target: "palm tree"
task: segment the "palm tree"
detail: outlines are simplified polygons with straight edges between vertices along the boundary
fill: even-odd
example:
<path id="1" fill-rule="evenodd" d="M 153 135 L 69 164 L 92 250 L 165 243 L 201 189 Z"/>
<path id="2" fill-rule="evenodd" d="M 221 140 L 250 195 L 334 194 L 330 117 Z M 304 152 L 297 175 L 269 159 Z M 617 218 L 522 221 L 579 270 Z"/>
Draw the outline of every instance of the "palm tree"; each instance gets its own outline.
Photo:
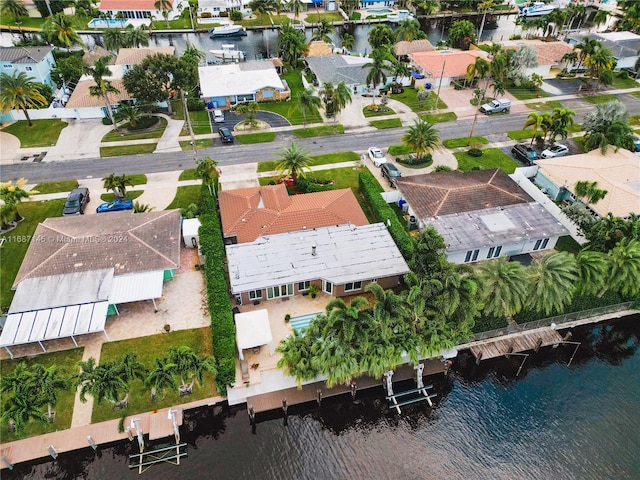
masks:
<path id="1" fill-rule="evenodd" d="M 400 79 L 411 76 L 411 69 L 408 64 L 400 60 L 396 60 L 393 64 L 393 69 L 392 71 L 395 83 L 399 82 L 399 78 Z"/>
<path id="2" fill-rule="evenodd" d="M 572 118 L 576 115 L 575 111 L 565 107 L 555 107 L 551 116 L 550 137 L 550 142 L 554 142 L 556 137 L 560 135 L 562 139 L 566 139 L 568 135 L 568 127 L 574 124 L 574 119 Z"/>
<path id="3" fill-rule="evenodd" d="M 578 285 L 578 292 L 585 295 L 594 295 L 598 293 L 604 285 L 607 277 L 608 265 L 608 259 L 603 253 L 586 249 L 582 249 L 576 256 L 576 262 L 579 280 Z"/>
<path id="4" fill-rule="evenodd" d="M 168 388 L 174 391 L 178 391 L 178 386 L 174 378 L 176 371 L 176 365 L 169 362 L 167 358 L 155 358 L 155 368 L 150 371 L 144 382 L 146 386 L 151 388 L 151 392 L 152 400 L 154 400 L 158 391 L 160 391 L 163 397 L 159 400 L 164 400 L 165 396 L 165 390 Z"/>
<path id="5" fill-rule="evenodd" d="M 28 199 L 31 195 L 39 193 L 34 190 L 27 191 L 23 189 L 27 183 L 27 179 L 21 178 L 14 183 L 11 181 L 0 183 L 0 197 L 6 205 L 13 206 L 12 208 L 14 212 L 13 221 L 18 222 L 22 221 L 23 218 L 18 211 L 18 204 L 23 201 L 21 200 Z"/>
<path id="6" fill-rule="evenodd" d="M 482 95 L 480 101 L 482 103 L 485 97 L 490 69 L 490 63 L 483 58 L 477 57 L 474 63 L 469 65 L 467 68 L 467 74 L 466 79 L 471 83 L 476 77 L 478 80 L 478 85 L 481 80 L 485 80 L 485 86 L 482 90 Z"/>
<path id="7" fill-rule="evenodd" d="M 607 254 L 609 269 L 608 281 L 598 295 L 600 298 L 609 289 L 620 293 L 625 296 L 632 296 L 640 292 L 640 241 L 624 238 L 611 250 Z"/>
<path id="8" fill-rule="evenodd" d="M 577 263 L 575 257 L 567 252 L 558 251 L 547 254 L 541 259 L 535 259 L 528 271 L 531 277 L 531 289 L 528 299 L 528 305 L 538 311 L 549 315 L 553 312 L 561 313 L 564 307 L 571 302 L 575 288 L 575 284 L 578 277 Z"/>
<path id="9" fill-rule="evenodd" d="M 12 77 L 5 73 L 0 74 L 0 108 L 4 114 L 13 109 L 21 110 L 24 114 L 30 128 L 32 125 L 32 121 L 28 113 L 28 109 L 34 107 L 45 106 L 47 101 L 37 88 L 32 78 L 27 76 L 26 72 L 14 72 Z"/>
<path id="10" fill-rule="evenodd" d="M 67 16 L 62 11 L 56 14 L 47 18 L 43 27 L 43 32 L 49 42 L 55 45 L 65 47 L 69 50 L 75 44 L 85 47 L 81 38 L 75 30 L 74 27 L 73 17 Z"/>
<path id="11" fill-rule="evenodd" d="M 587 206 L 590 204 L 595 204 L 606 196 L 608 192 L 607 190 L 599 189 L 597 181 L 590 182 L 588 181 L 577 181 L 574 187 L 574 192 L 577 197 L 584 199 Z"/>
<path id="12" fill-rule="evenodd" d="M 421 30 L 419 21 L 413 18 L 409 18 L 398 23 L 398 27 L 395 31 L 394 35 L 396 41 L 412 41 L 418 39 L 424 38 L 425 36 L 424 32 Z"/>
<path id="13" fill-rule="evenodd" d="M 198 160 L 196 170 L 198 176 L 207 187 L 211 196 L 215 196 L 215 190 L 214 186 L 217 184 L 218 174 L 218 162 L 207 156 Z"/>
<path id="14" fill-rule="evenodd" d="M 32 384 L 18 384 L 9 398 L 5 401 L 1 417 L 2 421 L 14 426 L 16 433 L 21 432 L 31 420 L 44 424 L 48 423 L 48 418 L 41 410 L 45 402 L 41 396 L 37 395 L 37 391 Z"/>
<path id="15" fill-rule="evenodd" d="M 606 24 L 608 20 L 609 14 L 606 10 L 603 9 L 599 9 L 594 16 L 592 20 L 594 24 L 598 27 L 602 24 Z"/>
<path id="16" fill-rule="evenodd" d="M 210 373 L 215 376 L 216 373 L 215 360 L 212 356 L 200 357 L 189 346 L 183 346 L 179 347 L 171 347 L 169 351 L 168 361 L 175 365 L 175 372 L 180 377 L 181 385 L 178 389 L 182 395 L 192 393 L 193 387 L 196 382 L 200 385 L 203 383 L 203 375 L 205 371 Z M 190 377 L 190 384 L 185 382 Z"/>
<path id="17" fill-rule="evenodd" d="M 16 24 L 20 23 L 20 17 L 28 15 L 28 11 L 25 6 L 22 0 L 3 0 L 2 4 L 0 8 L 0 14 L 13 17 Z"/>
<path id="18" fill-rule="evenodd" d="M 401 139 L 403 144 L 412 151 L 420 158 L 425 154 L 437 147 L 439 140 L 438 131 L 434 126 L 434 125 L 422 119 L 417 119 L 412 126 L 409 127 Z"/>
<path id="19" fill-rule="evenodd" d="M 284 369 L 287 374 L 295 378 L 299 389 L 302 389 L 302 381 L 313 379 L 318 375 L 319 371 L 312 363 L 312 351 L 313 341 L 316 337 L 306 334 L 302 334 L 297 330 L 293 330 L 292 334 L 282 340 L 276 350 L 283 355 L 278 362 L 277 367 Z"/>
<path id="20" fill-rule="evenodd" d="M 551 126 L 552 122 L 552 116 L 550 112 L 544 112 L 540 113 L 536 112 L 530 112 L 527 117 L 527 119 L 524 124 L 523 129 L 525 130 L 530 127 L 532 127 L 532 132 L 533 134 L 531 144 L 532 144 L 536 137 L 537 130 L 542 130 L 543 134 L 543 140 L 546 136 L 547 132 Z"/>
<path id="21" fill-rule="evenodd" d="M 349 51 L 350 51 L 354 48 L 355 44 L 355 37 L 352 35 L 348 33 L 344 33 L 342 38 L 341 45 L 344 50 Z"/>
<path id="22" fill-rule="evenodd" d="M 503 317 L 511 318 L 520 311 L 526 303 L 527 296 L 529 292 L 529 280 L 524 266 L 517 262 L 510 262 L 504 256 L 494 260 L 482 262 L 479 267 L 479 275 L 481 282 L 481 296 L 484 301 L 484 313 L 497 317 Z"/>
<path id="23" fill-rule="evenodd" d="M 125 34 L 126 38 L 126 45 L 130 47 L 140 48 L 142 46 L 146 47 L 149 46 L 149 35 L 146 30 L 142 27 L 136 28 L 130 25 L 127 29 Z M 205 53 L 199 52 L 203 55 Z"/>
<path id="24" fill-rule="evenodd" d="M 331 117 L 335 116 L 336 111 L 335 100 L 335 88 L 331 82 L 325 82 L 319 92 L 318 92 L 323 101 L 325 105 L 325 114 L 327 117 Z"/>
<path id="25" fill-rule="evenodd" d="M 137 201 L 136 200 L 133 204 L 133 212 L 136 213 L 143 213 L 151 211 L 155 209 L 148 204 L 143 204 Z"/>
<path id="26" fill-rule="evenodd" d="M 118 123 L 123 121 L 127 123 L 130 130 L 135 130 L 138 124 L 141 119 L 145 115 L 141 108 L 139 104 L 126 103 L 122 103 L 119 107 L 115 115 L 115 118 Z"/>
<path id="27" fill-rule="evenodd" d="M 362 297 L 355 297 L 348 306 L 341 298 L 336 298 L 330 301 L 326 307 L 327 322 L 325 326 L 324 333 L 325 337 L 332 332 L 343 342 L 347 344 L 361 337 L 367 321 L 371 320 L 365 310 L 369 305 L 367 300 Z"/>
<path id="28" fill-rule="evenodd" d="M 78 362 L 80 370 L 76 377 L 76 385 L 81 387 L 79 397 L 81 402 L 85 403 L 87 394 L 91 395 L 99 405 L 105 399 L 115 406 L 124 402 L 128 396 L 128 385 L 123 367 L 121 362 L 111 361 L 106 361 L 96 365 L 96 360 L 92 357 L 85 361 Z M 121 391 L 125 393 L 124 399 L 119 398 Z"/>
<path id="29" fill-rule="evenodd" d="M 58 399 L 58 391 L 67 389 L 69 385 L 68 378 L 63 375 L 61 370 L 56 365 L 52 365 L 46 368 L 39 364 L 35 364 L 33 368 L 35 376 L 38 378 L 40 394 L 43 401 L 47 403 L 47 417 L 51 422 L 55 413 L 52 410 L 52 406 L 56 404 Z"/>
<path id="30" fill-rule="evenodd" d="M 599 40 L 592 38 L 586 37 L 581 40 L 581 43 L 576 45 L 573 50 L 579 50 L 578 58 L 579 60 L 578 69 L 580 68 L 586 59 L 588 57 L 595 52 L 597 48 L 601 47 L 601 43 Z"/>
<path id="31" fill-rule="evenodd" d="M 313 33 L 311 37 L 311 41 L 322 41 L 328 43 L 332 42 L 331 38 L 329 34 L 333 33 L 335 29 L 334 26 L 325 19 L 322 19 L 314 28 Z"/>
<path id="32" fill-rule="evenodd" d="M 385 46 L 389 46 L 393 44 L 393 32 L 389 26 L 382 24 L 378 24 L 369 30 L 368 39 L 369 44 L 374 51 Z"/>
<path id="33" fill-rule="evenodd" d="M 126 198 L 126 187 L 134 185 L 130 177 L 125 174 L 118 176 L 113 173 L 108 176 L 102 178 L 103 183 L 103 187 L 107 190 L 111 190 L 116 198 Z"/>
<path id="34" fill-rule="evenodd" d="M 298 59 L 305 51 L 307 47 L 304 33 L 294 27 L 289 23 L 284 23 L 281 28 L 278 37 L 278 47 L 280 55 L 285 62 L 295 63 Z"/>
<path id="35" fill-rule="evenodd" d="M 299 16 L 299 13 L 304 10 L 305 6 L 304 2 L 301 1 L 303 0 L 289 0 L 288 4 L 287 5 L 290 10 L 294 13 L 294 18 L 297 20 Z"/>
<path id="36" fill-rule="evenodd" d="M 89 87 L 90 96 L 103 97 L 109 118 L 114 126 L 116 126 L 113 109 L 109 97 L 110 94 L 120 94 L 119 90 L 108 80 L 106 78 L 112 75 L 111 70 L 107 67 L 113 56 L 106 56 L 98 59 L 93 66 L 87 66 L 85 72 L 85 73 L 93 77 L 95 84 Z"/>
<path id="37" fill-rule="evenodd" d="M 361 68 L 370 70 L 369 71 L 366 78 L 367 85 L 372 85 L 374 91 L 372 95 L 373 104 L 375 104 L 375 98 L 376 90 L 378 85 L 386 83 L 387 80 L 386 69 L 390 68 L 388 61 L 389 54 L 385 51 L 381 49 L 375 49 L 371 57 L 374 62 L 362 65 Z"/>
<path id="38" fill-rule="evenodd" d="M 123 31 L 117 28 L 109 28 L 103 32 L 103 40 L 105 48 L 111 52 L 118 53 L 119 49 L 127 47 L 127 42 L 126 35 Z"/>
<path id="39" fill-rule="evenodd" d="M 599 78 L 604 71 L 613 69 L 616 62 L 610 49 L 599 45 L 596 50 L 584 59 L 584 65 L 587 67 L 590 79 Z"/>
<path id="40" fill-rule="evenodd" d="M 314 90 L 311 88 L 307 88 L 298 93 L 297 102 L 297 108 L 302 112 L 303 118 L 303 128 L 306 128 L 306 119 L 307 109 L 311 112 L 315 109 L 319 108 L 322 104 L 322 100 L 314 94 Z"/>
<path id="41" fill-rule="evenodd" d="M 352 102 L 352 95 L 351 90 L 344 81 L 340 81 L 334 91 L 334 114 L 340 113 L 342 109 Z"/>
<path id="42" fill-rule="evenodd" d="M 257 126 L 256 117 L 256 113 L 260 106 L 255 102 L 249 102 L 251 103 L 246 103 L 238 105 L 235 109 L 237 113 L 246 115 L 246 119 L 245 121 L 249 126 L 250 128 L 254 128 Z"/>
<path id="43" fill-rule="evenodd" d="M 406 305 L 401 296 L 397 295 L 391 290 L 385 290 L 377 283 L 369 283 L 365 288 L 365 292 L 371 293 L 376 301 L 373 307 L 373 315 L 383 337 L 389 339 L 393 336 L 393 326 L 394 320 L 398 320 L 406 317 L 408 313 Z"/>
<path id="44" fill-rule="evenodd" d="M 168 19 L 169 13 L 173 8 L 172 2 L 169 0 L 156 0 L 154 4 L 154 8 L 159 11 L 165 20 L 166 28 L 169 29 L 169 23 Z"/>
<path id="45" fill-rule="evenodd" d="M 294 184 L 295 184 L 299 176 L 304 176 L 304 171 L 309 170 L 309 165 L 311 160 L 306 149 L 295 142 L 294 142 L 288 147 L 283 147 L 282 152 L 280 155 L 280 161 L 277 168 L 281 173 L 291 177 Z"/>

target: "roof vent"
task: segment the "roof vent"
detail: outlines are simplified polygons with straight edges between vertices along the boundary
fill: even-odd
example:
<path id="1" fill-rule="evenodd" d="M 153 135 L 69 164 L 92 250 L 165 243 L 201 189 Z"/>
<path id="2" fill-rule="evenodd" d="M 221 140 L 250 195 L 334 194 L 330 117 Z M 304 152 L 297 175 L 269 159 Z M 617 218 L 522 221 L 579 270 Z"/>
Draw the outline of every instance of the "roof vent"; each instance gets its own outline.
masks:
<path id="1" fill-rule="evenodd" d="M 311 250 L 312 256 L 316 256 L 317 254 L 317 248 L 316 244 L 314 244 L 311 246 Z"/>

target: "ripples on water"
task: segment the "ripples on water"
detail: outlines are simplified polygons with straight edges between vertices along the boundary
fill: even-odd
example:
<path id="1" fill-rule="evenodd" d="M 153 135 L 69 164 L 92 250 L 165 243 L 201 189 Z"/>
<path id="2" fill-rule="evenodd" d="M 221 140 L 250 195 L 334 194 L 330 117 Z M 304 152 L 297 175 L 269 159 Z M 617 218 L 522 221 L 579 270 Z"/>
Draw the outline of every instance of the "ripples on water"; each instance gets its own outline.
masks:
<path id="1" fill-rule="evenodd" d="M 216 407 L 186 415 L 183 436 L 188 443 L 188 456 L 180 466 L 156 465 L 143 475 L 163 480 L 184 479 L 411 479 L 640 479 L 640 421 L 637 412 L 640 405 L 640 316 L 634 316 L 610 326 L 586 327 L 574 331 L 573 340 L 583 341 L 570 368 L 566 366 L 574 348 L 568 345 L 529 356 L 520 377 L 514 377 L 522 357 L 481 362 L 477 367 L 471 355 L 461 354 L 454 364 L 454 373 L 448 378 L 436 377 L 437 405 L 433 410 L 422 404 L 404 408 L 401 417 L 387 410 L 382 388 L 358 392 L 359 404 L 352 403 L 350 399 L 326 399 L 321 406 L 289 407 L 288 427 L 278 415 L 258 417 L 257 431 L 253 435 L 245 409 Z M 127 441 L 94 453 L 89 448 L 77 453 L 59 455 L 58 461 L 18 467 L 11 473 L 3 473 L 3 479 L 138 479 L 138 473 L 128 469 L 128 455 L 138 449 Z"/>

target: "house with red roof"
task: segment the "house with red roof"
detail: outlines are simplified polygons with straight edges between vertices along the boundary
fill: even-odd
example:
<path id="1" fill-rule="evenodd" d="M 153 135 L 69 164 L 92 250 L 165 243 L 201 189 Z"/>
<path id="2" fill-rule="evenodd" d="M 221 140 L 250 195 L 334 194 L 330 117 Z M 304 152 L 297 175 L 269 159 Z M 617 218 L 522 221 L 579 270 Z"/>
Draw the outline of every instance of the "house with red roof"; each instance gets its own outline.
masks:
<path id="1" fill-rule="evenodd" d="M 164 20 L 163 12 L 156 7 L 157 0 L 102 0 L 99 6 L 99 10 L 108 14 L 113 18 L 120 14 L 128 19 L 149 19 Z M 189 8 L 189 3 L 185 0 L 168 0 L 172 7 L 167 13 L 167 20 L 173 20 L 180 17 L 182 11 Z"/>
<path id="2" fill-rule="evenodd" d="M 409 53 L 408 55 L 413 73 L 413 81 L 415 87 L 425 87 L 427 83 L 432 85 L 433 89 L 439 86 L 447 86 L 456 81 L 463 81 L 467 73 L 467 69 L 469 65 L 474 64 L 478 57 L 487 59 L 487 53 L 479 50 L 460 51 L 458 50 L 435 50 L 433 51 L 424 51 Z"/>

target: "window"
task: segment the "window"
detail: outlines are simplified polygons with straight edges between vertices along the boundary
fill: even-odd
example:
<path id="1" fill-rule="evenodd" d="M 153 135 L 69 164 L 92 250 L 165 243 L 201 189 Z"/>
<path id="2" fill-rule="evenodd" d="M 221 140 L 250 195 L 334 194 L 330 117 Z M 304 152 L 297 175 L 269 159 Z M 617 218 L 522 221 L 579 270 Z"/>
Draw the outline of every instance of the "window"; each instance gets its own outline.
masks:
<path id="1" fill-rule="evenodd" d="M 327 293 L 332 294 L 332 287 L 333 287 L 332 283 L 327 281 L 323 281 L 323 291 Z"/>
<path id="2" fill-rule="evenodd" d="M 498 246 L 497 248 L 496 246 L 496 252 L 495 250 L 494 258 L 500 257 L 499 256 L 501 252 L 502 246 Z"/>
<path id="3" fill-rule="evenodd" d="M 251 300 L 255 300 L 262 299 L 262 290 L 255 290 L 253 291 L 249 291 L 249 299 Z"/>
<path id="4" fill-rule="evenodd" d="M 543 240 L 542 244 L 541 249 L 545 249 L 547 246 L 549 242 L 549 239 L 547 238 Z"/>
<path id="5" fill-rule="evenodd" d="M 533 248 L 534 252 L 535 251 L 539 249 L 542 242 L 542 240 L 537 240 Z"/>
<path id="6" fill-rule="evenodd" d="M 478 257 L 479 251 L 480 250 L 476 250 L 473 252 L 472 261 L 476 261 Z"/>
<path id="7" fill-rule="evenodd" d="M 33 71 L 33 68 L 28 66 L 24 68 L 26 69 L 24 70 L 29 71 Z"/>
<path id="8" fill-rule="evenodd" d="M 543 239 L 537 240 L 534 246 L 533 250 L 535 251 L 546 248 L 549 242 L 549 239 L 547 238 L 545 239 Z"/>
<path id="9" fill-rule="evenodd" d="M 371 279 L 370 283 L 378 283 L 378 279 L 376 278 L 372 278 L 374 279 Z"/>
<path id="10" fill-rule="evenodd" d="M 495 247 L 491 247 L 488 252 L 486 259 L 492 258 L 495 250 Z"/>
<path id="11" fill-rule="evenodd" d="M 479 250 L 478 249 L 471 251 L 467 251 L 466 253 L 464 262 L 466 263 L 472 261 L 476 261 L 478 257 L 479 253 Z"/>
<path id="12" fill-rule="evenodd" d="M 358 281 L 354 282 L 350 282 L 345 284 L 345 292 L 349 291 L 360 290 L 361 290 L 362 286 L 362 282 L 361 281 Z"/>
<path id="13" fill-rule="evenodd" d="M 4 64 L 3 67 L 4 68 L 10 69 L 14 67 L 10 64 Z"/>
<path id="14" fill-rule="evenodd" d="M 310 281 L 305 281 L 303 282 L 299 282 L 298 285 L 298 290 L 301 291 L 305 291 L 309 290 L 310 285 Z"/>
<path id="15" fill-rule="evenodd" d="M 267 288 L 267 299 L 279 298 L 282 297 L 289 296 L 293 295 L 293 284 L 284 284 L 286 285 L 281 285 Z"/>

